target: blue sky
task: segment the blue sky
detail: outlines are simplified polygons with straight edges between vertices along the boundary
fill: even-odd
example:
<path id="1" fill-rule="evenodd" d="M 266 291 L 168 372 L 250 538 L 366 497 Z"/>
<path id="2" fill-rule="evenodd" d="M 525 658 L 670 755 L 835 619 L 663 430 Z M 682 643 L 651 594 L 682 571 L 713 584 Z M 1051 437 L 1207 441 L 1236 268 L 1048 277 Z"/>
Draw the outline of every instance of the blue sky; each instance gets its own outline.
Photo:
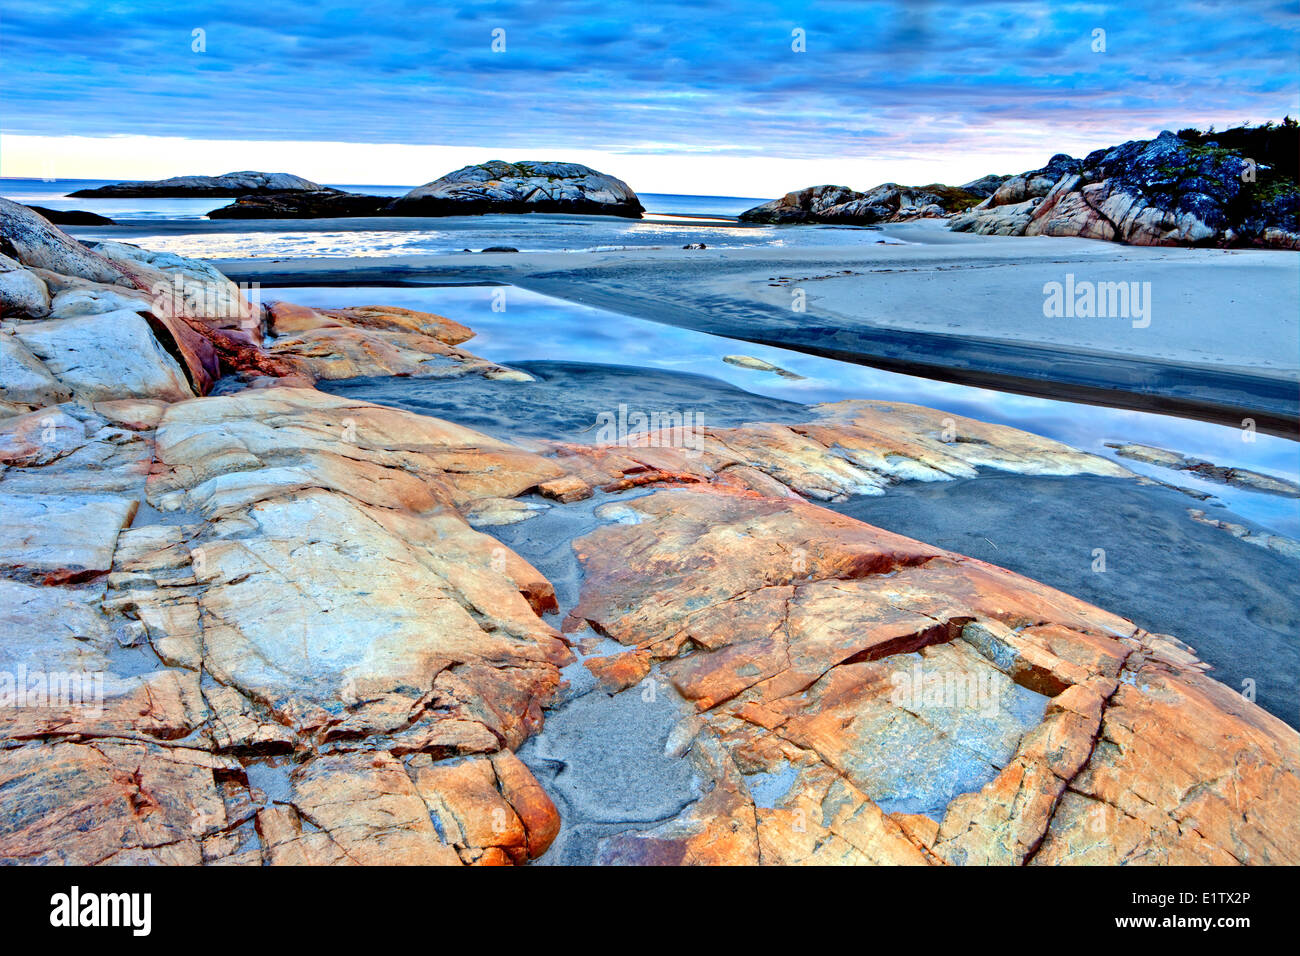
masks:
<path id="1" fill-rule="evenodd" d="M 73 137 L 166 137 L 174 173 L 224 170 L 193 169 L 207 143 L 298 144 L 240 148 L 250 168 L 269 168 L 275 159 L 305 161 L 331 182 L 407 182 L 431 179 L 447 170 L 411 168 L 440 155 L 487 149 L 503 158 L 597 156 L 659 173 L 659 189 L 699 168 L 724 179 L 729 162 L 751 193 L 801 168 L 851 171 L 859 188 L 876 173 L 983 170 L 1017 171 L 1039 164 L 1057 149 L 1075 152 L 1186 125 L 1273 119 L 1297 110 L 1297 3 L 845 2 L 618 3 L 612 2 L 327 3 L 253 0 L 135 3 L 108 0 L 0 1 L 0 174 L 25 176 L 51 141 Z M 121 157 L 122 145 L 61 150 L 64 175 L 113 175 L 143 148 L 137 143 Z M 365 170 L 344 176 L 313 144 L 379 144 Z M 806 53 L 791 50 L 795 29 L 806 32 Z M 494 29 L 505 30 L 505 52 L 491 49 Z M 1105 52 L 1094 52 L 1094 30 L 1105 30 Z M 205 51 L 193 51 L 195 29 L 204 31 Z M 148 156 L 150 174 L 159 169 L 159 155 Z M 786 180 L 777 191 L 809 184 Z"/>

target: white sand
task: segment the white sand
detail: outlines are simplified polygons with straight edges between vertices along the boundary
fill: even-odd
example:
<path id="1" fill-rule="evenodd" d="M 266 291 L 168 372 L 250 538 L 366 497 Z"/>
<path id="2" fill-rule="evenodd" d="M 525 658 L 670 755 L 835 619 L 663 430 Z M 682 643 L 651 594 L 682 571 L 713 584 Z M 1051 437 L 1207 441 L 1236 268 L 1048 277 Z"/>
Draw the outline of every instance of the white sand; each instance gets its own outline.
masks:
<path id="1" fill-rule="evenodd" d="M 909 330 L 1236 370 L 1300 382 L 1300 252 L 1133 247 L 1084 239 L 983 237 L 949 233 L 940 221 L 889 226 L 880 235 L 916 243 L 849 247 L 685 251 L 677 248 L 634 249 L 611 252 L 427 255 L 361 258 L 221 260 L 220 268 L 236 279 L 270 274 L 298 276 L 307 285 L 329 272 L 334 282 L 347 273 L 358 285 L 383 279 L 502 281 L 651 318 L 698 326 L 681 314 L 723 303 L 717 321 L 741 332 L 748 322 Z M 1086 283 L 1122 282 L 1148 294 L 1150 324 L 1131 306 L 1128 317 L 1045 317 L 1045 283 L 1066 281 L 1073 274 L 1076 293 Z M 804 290 L 807 312 L 794 312 L 795 289 Z M 750 306 L 762 313 L 747 317 Z"/>

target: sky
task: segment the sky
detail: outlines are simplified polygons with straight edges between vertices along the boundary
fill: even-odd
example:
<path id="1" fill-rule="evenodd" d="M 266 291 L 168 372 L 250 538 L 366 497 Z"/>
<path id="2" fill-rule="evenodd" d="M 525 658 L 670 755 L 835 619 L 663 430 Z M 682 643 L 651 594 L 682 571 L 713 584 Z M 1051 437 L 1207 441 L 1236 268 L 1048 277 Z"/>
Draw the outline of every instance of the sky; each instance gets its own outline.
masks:
<path id="1" fill-rule="evenodd" d="M 571 159 L 620 177 L 638 191 L 764 197 L 827 181 L 863 189 L 884 181 L 961 183 L 989 172 L 1012 173 L 1038 167 L 1057 151 L 1076 155 L 1169 128 L 1223 126 L 1300 114 L 1300 2 L 940 2 L 802 2 L 588 2 L 332 3 L 313 0 L 191 0 L 174 4 L 109 0 L 0 0 L 0 176 L 137 179 L 248 169 L 291 172 L 324 183 L 417 185 L 465 164 L 493 159 Z"/>

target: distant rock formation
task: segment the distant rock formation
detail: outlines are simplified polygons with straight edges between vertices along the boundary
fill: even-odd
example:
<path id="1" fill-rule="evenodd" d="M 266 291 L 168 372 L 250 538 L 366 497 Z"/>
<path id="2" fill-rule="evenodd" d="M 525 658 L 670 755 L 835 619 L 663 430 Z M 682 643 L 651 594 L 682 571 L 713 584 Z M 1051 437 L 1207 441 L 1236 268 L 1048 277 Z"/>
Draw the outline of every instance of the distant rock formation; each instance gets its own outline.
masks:
<path id="1" fill-rule="evenodd" d="M 638 218 L 645 211 L 633 190 L 620 180 L 578 164 L 545 162 L 493 162 L 465 167 L 397 198 L 351 193 L 324 187 L 286 190 L 241 196 L 235 203 L 209 212 L 209 218 L 293 219 L 380 216 L 432 217 L 500 213 L 567 213 Z"/>
<path id="2" fill-rule="evenodd" d="M 1300 192 L 1295 175 L 1300 128 L 1290 119 L 1280 126 L 1242 127 L 1216 134 L 1190 130 L 1161 132 L 1156 139 L 1131 141 L 1108 149 L 1097 150 L 1081 160 L 1060 153 L 1044 167 L 1006 179 L 986 200 L 951 221 L 953 230 L 990 235 L 1029 236 L 1079 236 L 1142 245 L 1245 245 L 1300 249 Z"/>
<path id="3" fill-rule="evenodd" d="M 270 173 L 254 171 L 240 171 L 217 176 L 183 176 L 155 181 L 127 181 L 96 188 L 79 190 L 68 195 L 74 198 L 145 198 L 225 196 L 232 197 L 290 191 L 321 191 L 324 187 L 303 178 L 285 173 Z"/>
<path id="4" fill-rule="evenodd" d="M 35 205 L 28 207 L 56 225 L 116 225 L 112 219 L 82 210 L 57 210 Z"/>
<path id="5" fill-rule="evenodd" d="M 860 225 L 942 216 L 975 205 L 985 195 L 965 189 L 937 184 L 920 187 L 901 186 L 895 183 L 885 183 L 863 194 L 842 186 L 826 185 L 806 188 L 745 211 L 739 217 L 742 221 L 774 224 L 829 223 Z"/>
<path id="6" fill-rule="evenodd" d="M 494 160 L 483 164 L 467 166 L 411 191 L 390 204 L 387 211 L 392 215 L 422 216 L 471 215 L 485 213 L 524 213 L 535 212 L 589 214 L 639 218 L 645 209 L 631 188 L 621 180 L 579 164 L 555 162 L 505 162 Z"/>
<path id="7" fill-rule="evenodd" d="M 391 197 L 352 193 L 330 188 L 322 188 L 317 190 L 291 190 L 242 196 L 234 203 L 208 212 L 207 216 L 212 219 L 302 219 L 363 217 L 385 215 L 385 208 L 391 201 Z"/>

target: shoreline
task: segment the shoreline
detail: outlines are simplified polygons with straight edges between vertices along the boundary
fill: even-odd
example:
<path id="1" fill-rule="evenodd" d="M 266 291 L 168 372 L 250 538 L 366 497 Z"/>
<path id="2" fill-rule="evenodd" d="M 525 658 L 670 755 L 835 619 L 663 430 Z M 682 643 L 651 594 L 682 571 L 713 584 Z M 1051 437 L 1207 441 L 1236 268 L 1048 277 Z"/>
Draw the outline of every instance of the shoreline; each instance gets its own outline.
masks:
<path id="1" fill-rule="evenodd" d="M 1195 279 L 1210 287 L 1219 279 L 1211 267 L 1218 250 L 1141 249 L 1090 240 L 995 239 L 937 234 L 937 245 L 860 249 L 832 248 L 715 250 L 627 249 L 614 252 L 542 252 L 483 257 L 482 253 L 341 258 L 220 260 L 220 267 L 235 281 L 258 282 L 262 287 L 333 286 L 513 285 L 552 297 L 652 321 L 910 375 L 1007 392 L 1164 414 L 1241 427 L 1244 419 L 1254 419 L 1257 431 L 1300 440 L 1300 368 L 1278 363 L 1277 356 L 1300 355 L 1300 338 L 1292 346 L 1289 328 L 1263 336 L 1255 333 L 1276 319 L 1258 304 L 1272 289 L 1255 290 L 1229 315 L 1192 313 L 1135 343 L 1127 325 L 1102 329 L 1111 337 L 1090 347 L 1080 341 L 1082 333 L 989 312 L 963 324 L 962 334 L 936 330 L 945 318 L 920 301 L 907 316 L 881 321 L 864 302 L 881 283 L 900 288 L 887 301 L 912 301 L 954 270 L 969 299 L 1008 297 L 1000 268 L 1020 262 L 1032 246 L 1040 275 L 1050 275 L 1072 269 L 1160 276 L 1165 287 Z M 808 310 L 798 314 L 776 304 L 790 285 L 765 281 L 815 267 L 832 275 L 809 278 Z M 1236 361 L 1211 361 L 1213 350 L 1189 346 L 1190 338 L 1209 327 L 1236 344 Z M 1247 253 L 1269 281 L 1292 281 L 1271 271 L 1285 252 Z M 1037 277 L 1018 288 L 1022 310 Z"/>

